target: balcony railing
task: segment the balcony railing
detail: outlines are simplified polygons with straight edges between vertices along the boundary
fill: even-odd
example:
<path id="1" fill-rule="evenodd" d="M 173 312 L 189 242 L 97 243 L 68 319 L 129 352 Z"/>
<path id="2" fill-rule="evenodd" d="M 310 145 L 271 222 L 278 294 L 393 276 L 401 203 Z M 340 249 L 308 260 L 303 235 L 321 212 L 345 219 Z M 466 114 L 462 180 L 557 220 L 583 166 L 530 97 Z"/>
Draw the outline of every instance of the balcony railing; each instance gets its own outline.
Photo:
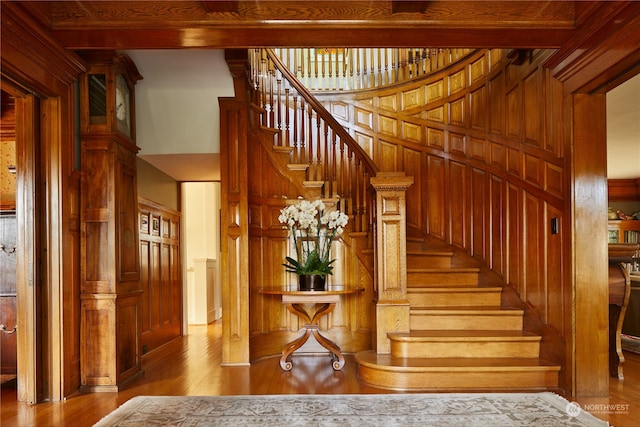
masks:
<path id="1" fill-rule="evenodd" d="M 443 68 L 459 60 L 470 53 L 473 49 L 407 48 L 298 48 L 294 49 L 282 48 L 273 50 L 290 72 L 307 88 L 312 91 L 342 91 L 370 89 L 407 81 Z"/>

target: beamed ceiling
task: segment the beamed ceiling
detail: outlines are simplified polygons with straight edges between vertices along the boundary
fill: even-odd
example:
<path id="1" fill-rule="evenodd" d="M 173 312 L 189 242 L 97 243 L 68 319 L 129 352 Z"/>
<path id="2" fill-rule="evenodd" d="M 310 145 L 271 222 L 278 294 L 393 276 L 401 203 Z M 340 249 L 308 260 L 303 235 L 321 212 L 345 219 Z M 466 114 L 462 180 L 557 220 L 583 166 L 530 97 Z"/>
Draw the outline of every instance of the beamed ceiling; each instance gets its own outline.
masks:
<path id="1" fill-rule="evenodd" d="M 64 47 L 71 49 L 222 48 L 239 48 L 265 46 L 313 47 L 317 46 L 372 47 L 443 47 L 564 48 L 568 51 L 617 21 L 638 14 L 638 2 L 599 2 L 554 0 L 544 1 L 411 1 L 389 0 L 354 1 L 313 1 L 235 0 L 229 1 L 69 1 L 24 2 Z"/>

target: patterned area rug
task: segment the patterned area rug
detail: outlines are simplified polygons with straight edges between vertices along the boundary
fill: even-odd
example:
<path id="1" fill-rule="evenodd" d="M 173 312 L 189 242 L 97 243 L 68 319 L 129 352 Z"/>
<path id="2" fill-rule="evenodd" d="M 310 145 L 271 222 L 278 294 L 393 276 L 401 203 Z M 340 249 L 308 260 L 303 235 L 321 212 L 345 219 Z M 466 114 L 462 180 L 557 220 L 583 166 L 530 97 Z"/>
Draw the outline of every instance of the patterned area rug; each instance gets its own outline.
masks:
<path id="1" fill-rule="evenodd" d="M 537 393 L 443 394 L 274 395 L 246 396 L 141 396 L 133 398 L 97 423 L 94 427 L 133 426 L 235 426 L 387 426 L 489 426 L 493 427 L 514 426 L 607 426 L 608 424 L 581 410 L 579 406 L 549 392 Z"/>

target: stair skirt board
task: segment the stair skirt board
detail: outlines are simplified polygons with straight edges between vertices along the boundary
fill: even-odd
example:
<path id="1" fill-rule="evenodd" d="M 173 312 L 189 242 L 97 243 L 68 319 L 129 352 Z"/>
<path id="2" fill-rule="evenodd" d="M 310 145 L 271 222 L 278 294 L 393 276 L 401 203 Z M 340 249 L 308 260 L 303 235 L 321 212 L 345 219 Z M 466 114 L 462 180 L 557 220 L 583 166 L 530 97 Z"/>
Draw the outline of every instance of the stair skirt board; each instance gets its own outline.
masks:
<path id="1" fill-rule="evenodd" d="M 448 390 L 492 390 L 555 389 L 558 385 L 558 375 L 560 367 L 549 364 L 536 358 L 512 359 L 493 358 L 489 359 L 458 358 L 432 359 L 414 358 L 410 359 L 396 358 L 386 355 L 377 355 L 372 350 L 356 354 L 359 380 L 369 385 L 384 389 L 417 391 Z"/>

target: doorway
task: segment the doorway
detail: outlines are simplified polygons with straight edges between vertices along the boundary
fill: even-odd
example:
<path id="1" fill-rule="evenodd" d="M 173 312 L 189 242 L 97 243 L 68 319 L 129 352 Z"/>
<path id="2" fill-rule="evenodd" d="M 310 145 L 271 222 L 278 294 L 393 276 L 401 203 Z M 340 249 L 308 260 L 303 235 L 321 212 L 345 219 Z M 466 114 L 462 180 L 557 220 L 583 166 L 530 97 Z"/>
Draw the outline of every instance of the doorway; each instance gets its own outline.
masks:
<path id="1" fill-rule="evenodd" d="M 15 98 L 7 92 L 1 91 L 1 107 L 2 121 L 0 137 L 1 148 L 0 165 L 0 350 L 0 383 L 3 389 L 8 388 L 17 388 L 17 327 L 16 258 L 16 166 L 15 118 Z"/>
<path id="2" fill-rule="evenodd" d="M 47 338 L 42 332 L 42 320 L 46 315 L 43 309 L 40 281 L 42 264 L 46 262 L 40 254 L 40 221 L 46 221 L 40 214 L 40 163 L 39 159 L 40 137 L 40 100 L 34 95 L 2 79 L 2 186 L 3 194 L 0 208 L 2 223 L 0 242 L 2 246 L 2 317 L 0 321 L 4 326 L 2 333 L 2 373 L 9 380 L 4 386 L 15 390 L 19 401 L 35 403 L 45 398 L 44 384 L 47 373 L 43 369 L 43 345 Z"/>

